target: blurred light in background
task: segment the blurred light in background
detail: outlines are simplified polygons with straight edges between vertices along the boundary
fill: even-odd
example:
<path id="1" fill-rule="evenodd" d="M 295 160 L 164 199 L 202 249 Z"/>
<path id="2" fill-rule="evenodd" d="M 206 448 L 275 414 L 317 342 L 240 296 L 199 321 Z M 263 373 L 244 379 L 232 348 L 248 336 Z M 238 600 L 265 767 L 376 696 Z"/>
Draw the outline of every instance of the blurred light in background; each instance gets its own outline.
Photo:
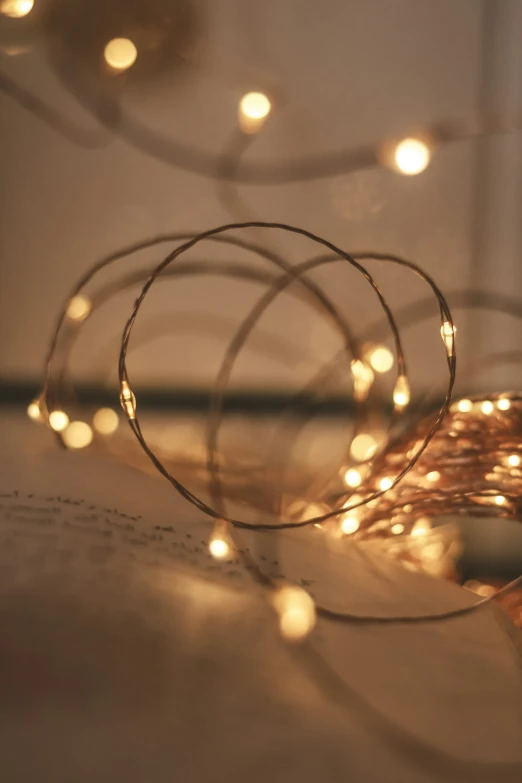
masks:
<path id="1" fill-rule="evenodd" d="M 64 412 L 59 410 L 54 410 L 49 415 L 49 425 L 54 431 L 59 432 L 63 431 L 67 427 L 69 423 L 69 419 L 68 415 Z"/>
<path id="2" fill-rule="evenodd" d="M 136 46 L 130 39 L 124 38 L 114 38 L 105 46 L 104 53 L 104 57 L 107 64 L 115 70 L 120 71 L 129 69 L 137 59 L 138 53 Z"/>
<path id="3" fill-rule="evenodd" d="M 80 321 L 84 320 L 89 314 L 92 308 L 92 303 L 90 299 L 83 295 L 77 295 L 72 297 L 67 306 L 66 313 L 71 320 Z"/>
<path id="4" fill-rule="evenodd" d="M 21 18 L 30 13 L 34 5 L 34 0 L 4 0 L 0 4 L 0 12 L 5 15 L 12 18 Z"/>
<path id="5" fill-rule="evenodd" d="M 431 158 L 431 153 L 426 143 L 418 139 L 412 138 L 407 138 L 402 141 L 396 146 L 394 154 L 394 161 L 398 170 L 403 174 L 410 176 L 419 174 L 427 168 Z"/>
<path id="6" fill-rule="evenodd" d="M 88 446 L 92 441 L 93 435 L 91 427 L 87 423 L 80 421 L 74 421 L 65 429 L 62 436 L 65 443 L 69 448 L 78 449 Z"/>
<path id="7" fill-rule="evenodd" d="M 117 430 L 119 423 L 119 418 L 116 412 L 109 408 L 101 408 L 93 415 L 93 425 L 95 430 L 101 434 L 110 435 Z"/>

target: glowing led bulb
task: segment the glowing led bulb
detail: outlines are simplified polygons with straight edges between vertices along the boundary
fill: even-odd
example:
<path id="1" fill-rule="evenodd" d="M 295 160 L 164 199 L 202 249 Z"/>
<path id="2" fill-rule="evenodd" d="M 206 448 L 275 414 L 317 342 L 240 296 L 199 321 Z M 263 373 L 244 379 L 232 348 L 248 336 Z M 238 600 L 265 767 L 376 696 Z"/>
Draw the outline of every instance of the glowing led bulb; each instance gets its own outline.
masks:
<path id="1" fill-rule="evenodd" d="M 460 412 L 469 412 L 473 409 L 473 404 L 471 400 L 467 399 L 463 399 L 458 402 L 457 407 Z"/>
<path id="2" fill-rule="evenodd" d="M 501 506 L 506 504 L 507 502 L 507 498 L 502 495 L 499 495 L 495 496 L 495 504 Z"/>
<path id="3" fill-rule="evenodd" d="M 41 422 L 43 419 L 40 400 L 37 398 L 30 403 L 27 408 L 27 413 L 30 419 L 37 422 Z"/>
<path id="4" fill-rule="evenodd" d="M 134 420 L 136 419 L 136 399 L 134 394 L 130 388 L 128 383 L 125 379 L 121 384 L 120 403 L 122 407 L 129 419 Z"/>
<path id="5" fill-rule="evenodd" d="M 497 401 L 497 408 L 500 410 L 505 411 L 510 409 L 511 407 L 511 401 L 506 398 L 502 398 Z"/>
<path id="6" fill-rule="evenodd" d="M 93 415 L 93 425 L 95 430 L 101 434 L 108 435 L 113 433 L 118 428 L 119 422 L 118 414 L 112 409 L 108 408 L 101 408 Z"/>
<path id="7" fill-rule="evenodd" d="M 356 400 L 361 400 L 365 399 L 372 384 L 374 379 L 374 374 L 370 366 L 362 361 L 358 359 L 351 362 L 351 369 L 354 386 L 354 395 Z"/>
<path id="8" fill-rule="evenodd" d="M 379 373 L 386 373 L 393 367 L 394 361 L 394 355 L 385 345 L 377 345 L 371 347 L 367 353 L 367 359 L 374 370 Z"/>
<path id="9" fill-rule="evenodd" d="M 406 138 L 397 144 L 394 153 L 394 161 L 398 170 L 403 174 L 411 176 L 419 174 L 426 169 L 430 161 L 431 155 L 430 151 L 426 143 L 418 139 L 412 138 Z"/>
<path id="10" fill-rule="evenodd" d="M 273 592 L 272 602 L 279 616 L 279 628 L 282 636 L 290 641 L 298 641 L 304 638 L 311 632 L 315 625 L 316 620 L 315 603 L 309 594 L 301 588 L 296 586 L 286 585 Z"/>
<path id="11" fill-rule="evenodd" d="M 123 71 L 129 69 L 135 62 L 138 56 L 138 52 L 136 47 L 132 40 L 125 38 L 114 38 L 106 44 L 104 51 L 104 58 L 107 64 L 113 69 L 117 71 Z"/>
<path id="12" fill-rule="evenodd" d="M 432 482 L 436 482 L 440 479 L 441 475 L 438 471 L 432 471 L 428 473 L 427 473 L 426 477 L 427 481 Z"/>
<path id="13" fill-rule="evenodd" d="M 517 467 L 520 465 L 521 459 L 519 455 L 513 454 L 514 455 L 510 455 L 507 459 L 508 464 L 512 467 Z"/>
<path id="14" fill-rule="evenodd" d="M 342 517 L 341 526 L 341 531 L 346 535 L 350 535 L 354 533 L 358 530 L 360 524 L 354 512 L 352 512 Z"/>
<path id="15" fill-rule="evenodd" d="M 361 433 L 354 437 L 350 447 L 350 454 L 355 460 L 361 462 L 372 457 L 377 449 L 377 443 L 374 437 L 368 433 Z"/>
<path id="16" fill-rule="evenodd" d="M 244 130 L 252 132 L 253 129 L 257 130 L 270 112 L 271 108 L 271 103 L 268 97 L 264 93 L 258 92 L 249 92 L 242 97 L 239 104 L 239 119 L 241 124 L 245 123 Z"/>
<path id="17" fill-rule="evenodd" d="M 66 311 L 67 316 L 72 320 L 77 321 L 82 321 L 90 314 L 92 307 L 92 302 L 87 296 L 79 294 L 71 298 L 67 306 Z"/>
<path id="18" fill-rule="evenodd" d="M 396 406 L 399 408 L 405 407 L 409 402 L 410 400 L 410 392 L 409 385 L 407 379 L 404 375 L 400 375 L 397 380 L 394 390 L 393 395 L 393 400 Z"/>
<path id="19" fill-rule="evenodd" d="M 12 18 L 21 18 L 30 13 L 34 5 L 34 0 L 3 0 L 0 4 L 0 13 Z"/>
<path id="20" fill-rule="evenodd" d="M 482 412 L 486 415 L 490 415 L 493 411 L 494 410 L 494 406 L 492 402 L 487 400 L 482 403 L 481 408 Z"/>
<path id="21" fill-rule="evenodd" d="M 69 419 L 68 415 L 64 412 L 60 410 L 54 410 L 49 415 L 49 425 L 54 431 L 59 432 L 63 431 L 67 427 L 69 423 Z"/>
<path id="22" fill-rule="evenodd" d="M 354 488 L 358 487 L 361 484 L 362 480 L 361 476 L 358 470 L 354 468 L 351 468 L 346 471 L 344 475 L 344 480 L 347 486 Z"/>
<path id="23" fill-rule="evenodd" d="M 63 439 L 67 447 L 74 449 L 79 449 L 87 447 L 92 442 L 93 436 L 92 429 L 86 422 L 80 421 L 72 421 L 63 433 Z"/>
<path id="24" fill-rule="evenodd" d="M 455 336 L 457 330 L 455 326 L 452 326 L 450 322 L 445 321 L 441 327 L 441 336 L 444 343 L 446 347 L 447 352 L 449 356 L 453 356 L 454 352 L 454 348 Z"/>
<path id="25" fill-rule="evenodd" d="M 385 491 L 389 490 L 392 487 L 393 483 L 393 479 L 389 477 L 385 477 L 380 480 L 379 485 L 380 490 Z"/>
<path id="26" fill-rule="evenodd" d="M 404 531 L 404 525 L 400 523 L 395 523 L 391 528 L 391 532 L 395 535 L 399 535 L 403 533 Z"/>
<path id="27" fill-rule="evenodd" d="M 426 536 L 431 530 L 431 524 L 428 518 L 423 517 L 417 520 L 413 526 L 411 532 L 411 536 L 415 537 L 419 537 Z"/>
<path id="28" fill-rule="evenodd" d="M 231 549 L 227 532 L 227 526 L 225 522 L 221 520 L 218 520 L 215 525 L 209 543 L 209 551 L 212 556 L 217 559 L 225 559 L 230 555 Z"/>

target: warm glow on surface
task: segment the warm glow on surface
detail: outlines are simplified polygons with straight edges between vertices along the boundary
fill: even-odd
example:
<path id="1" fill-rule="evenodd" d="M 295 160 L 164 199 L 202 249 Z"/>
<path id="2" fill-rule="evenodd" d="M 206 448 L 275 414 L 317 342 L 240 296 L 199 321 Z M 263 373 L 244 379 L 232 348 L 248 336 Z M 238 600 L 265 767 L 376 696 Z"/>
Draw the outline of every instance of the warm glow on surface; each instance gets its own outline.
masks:
<path id="1" fill-rule="evenodd" d="M 54 410 L 49 415 L 49 424 L 52 429 L 58 432 L 62 431 L 67 427 L 69 423 L 69 419 L 68 415 L 64 412 L 59 410 Z"/>
<path id="2" fill-rule="evenodd" d="M 72 297 L 67 306 L 66 313 L 71 320 L 80 321 L 84 320 L 89 314 L 92 308 L 92 302 L 87 296 L 81 295 L 77 295 Z"/>
<path id="3" fill-rule="evenodd" d="M 489 415 L 493 412 L 494 408 L 493 402 L 489 401 L 484 401 L 481 406 L 482 413 Z"/>
<path id="4" fill-rule="evenodd" d="M 31 420 L 39 422 L 43 419 L 39 401 L 34 399 L 27 407 L 27 414 Z"/>
<path id="5" fill-rule="evenodd" d="M 431 530 L 431 524 L 429 519 L 425 518 L 421 518 L 415 522 L 411 531 L 411 536 L 415 537 L 419 537 L 427 535 Z"/>
<path id="6" fill-rule="evenodd" d="M 460 412 L 469 412 L 473 409 L 473 404 L 471 400 L 467 399 L 463 399 L 458 402 L 457 407 Z"/>
<path id="7" fill-rule="evenodd" d="M 34 5 L 34 0 L 3 0 L 0 4 L 0 12 L 12 18 L 21 18 L 27 15 L 32 9 Z"/>
<path id="8" fill-rule="evenodd" d="M 453 326 L 446 320 L 441 327 L 441 336 L 443 341 L 445 345 L 449 356 L 453 356 L 454 350 L 454 336 L 457 330 L 455 326 Z"/>
<path id="9" fill-rule="evenodd" d="M 401 523 L 395 523 L 391 528 L 391 532 L 395 535 L 399 535 L 403 533 L 404 531 L 404 525 Z"/>
<path id="10" fill-rule="evenodd" d="M 386 491 L 392 487 L 393 483 L 393 479 L 389 477 L 385 477 L 380 480 L 379 485 L 380 490 L 385 491 Z"/>
<path id="11" fill-rule="evenodd" d="M 421 140 L 412 138 L 407 138 L 402 141 L 396 146 L 394 154 L 394 160 L 397 167 L 402 174 L 409 175 L 417 175 L 426 169 L 430 161 L 430 151 L 427 145 Z"/>
<path id="12" fill-rule="evenodd" d="M 350 447 L 350 454 L 355 460 L 361 462 L 372 457 L 377 448 L 377 443 L 374 437 L 368 433 L 359 433 L 353 440 Z"/>
<path id="13" fill-rule="evenodd" d="M 408 382 L 405 376 L 402 375 L 398 377 L 394 390 L 393 395 L 393 400 L 396 406 L 400 408 L 405 407 L 409 403 L 410 399 L 410 391 Z"/>
<path id="14" fill-rule="evenodd" d="M 521 459 L 519 455 L 513 454 L 514 455 L 510 455 L 507 459 L 508 464 L 512 467 L 517 467 L 520 465 Z"/>
<path id="15" fill-rule="evenodd" d="M 291 641 L 299 641 L 308 635 L 315 625 L 316 620 L 315 605 L 313 600 L 309 594 L 300 587 L 287 585 L 277 589 L 273 595 L 273 604 L 279 616 L 279 626 L 282 636 Z"/>
<path id="16" fill-rule="evenodd" d="M 93 435 L 91 427 L 87 423 L 80 421 L 73 421 L 65 430 L 63 433 L 63 438 L 65 443 L 69 448 L 80 449 L 88 446 L 92 441 Z"/>
<path id="17" fill-rule="evenodd" d="M 342 517 L 341 525 L 341 529 L 344 534 L 348 535 L 352 534 L 358 530 L 359 526 L 359 522 L 354 512 L 352 512 Z"/>
<path id="18" fill-rule="evenodd" d="M 497 404 L 497 408 L 500 410 L 505 411 L 510 409 L 511 407 L 511 401 L 506 398 L 502 398 L 498 400 Z"/>
<path id="19" fill-rule="evenodd" d="M 121 71 L 129 69 L 133 65 L 137 58 L 138 52 L 136 46 L 130 39 L 124 38 L 114 38 L 105 46 L 104 53 L 104 57 L 107 64 L 115 70 Z"/>
<path id="20" fill-rule="evenodd" d="M 134 394 L 130 388 L 128 383 L 125 379 L 121 384 L 120 403 L 127 416 L 132 420 L 136 420 L 136 399 Z"/>
<path id="21" fill-rule="evenodd" d="M 385 345 L 378 345 L 371 349 L 368 354 L 368 360 L 373 370 L 379 373 L 386 373 L 393 367 L 394 361 L 394 355 Z"/>
<path id="22" fill-rule="evenodd" d="M 347 470 L 344 475 L 344 480 L 347 486 L 354 488 L 360 486 L 362 479 L 360 474 L 357 469 L 352 468 Z"/>
<path id="23" fill-rule="evenodd" d="M 430 482 L 435 482 L 439 480 L 441 476 L 441 474 L 437 471 L 431 471 L 426 475 L 426 479 Z"/>
<path id="24" fill-rule="evenodd" d="M 101 408 L 93 415 L 93 425 L 95 430 L 101 434 L 108 435 L 113 433 L 118 428 L 119 422 L 119 418 L 117 414 L 113 409 L 107 408 Z"/>

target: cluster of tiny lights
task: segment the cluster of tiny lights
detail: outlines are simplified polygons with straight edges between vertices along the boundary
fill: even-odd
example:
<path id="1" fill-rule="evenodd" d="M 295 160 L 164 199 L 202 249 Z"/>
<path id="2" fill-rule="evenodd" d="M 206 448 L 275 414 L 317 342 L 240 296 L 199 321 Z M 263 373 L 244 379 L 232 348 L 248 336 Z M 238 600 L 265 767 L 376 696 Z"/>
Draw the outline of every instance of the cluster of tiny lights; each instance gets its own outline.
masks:
<path id="1" fill-rule="evenodd" d="M 93 426 L 96 431 L 104 435 L 109 435 L 115 432 L 119 424 L 119 418 L 117 413 L 111 408 L 101 408 L 93 415 Z"/>
<path id="2" fill-rule="evenodd" d="M 290 641 L 299 641 L 307 636 L 315 626 L 316 620 L 316 614 L 314 601 L 306 591 L 299 587 L 291 585 L 286 585 L 274 591 L 272 598 L 273 605 L 279 616 L 279 627 L 282 636 Z"/>
<path id="3" fill-rule="evenodd" d="M 115 38 L 108 42 L 104 50 L 104 58 L 107 64 L 116 71 L 121 71 L 128 70 L 136 61 L 138 54 L 136 46 L 130 39 L 124 38 Z"/>
<path id="4" fill-rule="evenodd" d="M 69 419 L 68 415 L 64 412 L 59 410 L 54 410 L 49 415 L 49 425 L 53 430 L 57 432 L 61 432 L 66 429 L 69 424 Z"/>
<path id="5" fill-rule="evenodd" d="M 81 322 L 88 316 L 92 308 L 92 303 L 90 299 L 83 295 L 77 295 L 72 297 L 67 306 L 66 311 L 67 316 L 72 320 Z"/>
<path id="6" fill-rule="evenodd" d="M 21 18 L 30 13 L 34 5 L 34 0 L 4 0 L 0 4 L 0 12 L 5 15 L 12 18 Z"/>
<path id="7" fill-rule="evenodd" d="M 80 449 L 89 446 L 93 438 L 92 428 L 85 422 L 81 421 L 72 421 L 69 425 L 63 432 L 62 436 L 66 446 L 72 449 Z"/>
<path id="8" fill-rule="evenodd" d="M 412 138 L 406 138 L 397 144 L 394 153 L 394 161 L 398 169 L 402 174 L 411 176 L 419 174 L 425 170 L 430 162 L 431 154 L 429 149 L 426 143 L 418 139 Z"/>

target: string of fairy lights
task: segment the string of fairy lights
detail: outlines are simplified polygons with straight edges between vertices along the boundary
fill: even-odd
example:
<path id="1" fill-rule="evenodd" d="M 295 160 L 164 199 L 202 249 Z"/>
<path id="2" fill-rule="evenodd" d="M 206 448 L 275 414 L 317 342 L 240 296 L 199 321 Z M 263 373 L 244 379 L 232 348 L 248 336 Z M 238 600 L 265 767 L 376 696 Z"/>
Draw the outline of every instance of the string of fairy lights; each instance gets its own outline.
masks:
<path id="1" fill-rule="evenodd" d="M 522 404 L 516 394 L 503 394 L 484 399 L 462 399 L 451 405 L 456 372 L 456 329 L 447 301 L 432 279 L 417 266 L 396 256 L 350 254 L 308 231 L 282 224 L 251 221 L 231 224 L 195 235 L 172 237 L 178 243 L 161 262 L 137 281 L 143 285 L 125 326 L 118 363 L 120 404 L 134 437 L 152 464 L 186 500 L 214 520 L 208 550 L 215 559 L 227 559 L 233 550 L 246 561 L 253 576 L 269 590 L 283 636 L 295 640 L 304 638 L 313 628 L 318 614 L 339 621 L 401 622 L 438 620 L 474 610 L 494 597 L 489 595 L 474 605 L 455 612 L 405 618 L 355 617 L 317 605 L 303 587 L 275 582 L 235 540 L 237 530 L 317 529 L 321 534 L 357 541 L 409 537 L 412 546 L 436 559 L 438 550 L 420 545 L 431 536 L 431 519 L 449 513 L 493 513 L 519 519 L 520 503 Z M 345 343 L 355 409 L 353 434 L 346 444 L 347 461 L 314 497 L 281 499 L 277 519 L 255 523 L 227 515 L 218 448 L 218 438 L 227 386 L 232 368 L 246 340 L 270 302 L 295 283 L 334 324 Z M 138 415 L 138 401 L 127 370 L 127 351 L 140 308 L 152 285 L 168 278 L 172 263 L 198 244 L 244 228 L 281 231 L 305 237 L 331 254 L 292 267 L 260 246 L 247 247 L 278 266 L 278 273 L 261 281 L 268 285 L 267 293 L 240 324 L 225 353 L 214 390 L 206 439 L 210 503 L 189 489 L 168 468 L 144 436 Z M 104 80 L 132 73 L 144 57 L 138 40 L 123 34 L 99 42 L 96 90 L 83 92 L 71 66 L 55 62 L 56 73 L 74 91 L 78 91 L 96 119 L 110 132 L 116 133 L 143 152 L 175 167 L 236 183 L 271 184 L 332 176 L 365 168 L 384 167 L 404 176 L 417 176 L 427 169 L 435 151 L 445 144 L 482 135 L 518 131 L 518 124 L 502 123 L 496 118 L 481 118 L 478 123 L 439 123 L 419 133 L 335 153 L 279 163 L 244 163 L 243 156 L 278 107 L 267 93 L 253 89 L 240 98 L 232 130 L 239 140 L 228 155 L 210 155 L 177 143 L 128 117 L 114 91 L 104 89 Z M 399 329 L 381 289 L 364 264 L 369 259 L 400 266 L 420 277 L 429 287 L 440 311 L 440 331 L 449 376 L 443 403 L 437 413 L 417 420 L 403 433 L 404 417 L 411 403 L 411 392 Z M 77 284 L 60 312 L 47 357 L 42 394 L 27 407 L 30 419 L 46 423 L 62 446 L 72 449 L 88 448 L 96 437 L 109 438 L 118 430 L 119 416 L 113 408 L 99 408 L 90 422 L 73 418 L 60 406 L 71 333 L 78 331 L 97 309 L 97 302 L 84 290 L 101 269 L 132 252 L 115 253 L 95 265 Z M 311 271 L 323 264 L 344 262 L 363 276 L 378 300 L 392 334 L 394 351 L 382 343 L 361 342 L 322 290 L 308 278 Z M 367 407 L 377 375 L 389 373 L 396 367 L 389 431 L 378 437 L 368 431 Z M 40 100 L 2 74 L 0 89 L 73 142 L 76 134 Z M 40 0 L 0 0 L 0 14 L 15 24 L 34 13 Z M 222 272 L 233 277 L 249 277 L 248 264 L 240 270 Z M 501 595 L 521 583 L 518 579 L 500 591 Z"/>

